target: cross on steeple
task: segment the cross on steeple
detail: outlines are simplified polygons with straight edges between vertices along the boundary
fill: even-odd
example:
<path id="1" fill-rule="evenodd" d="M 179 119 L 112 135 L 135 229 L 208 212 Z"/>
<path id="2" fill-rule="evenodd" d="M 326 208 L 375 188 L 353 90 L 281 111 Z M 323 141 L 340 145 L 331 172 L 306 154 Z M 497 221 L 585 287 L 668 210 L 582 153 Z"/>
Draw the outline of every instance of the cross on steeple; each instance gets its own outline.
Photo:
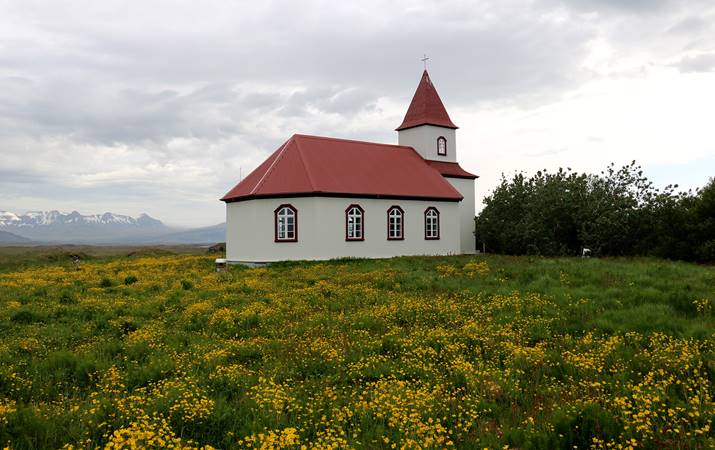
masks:
<path id="1" fill-rule="evenodd" d="M 424 64 L 424 68 L 426 71 L 427 66 L 427 62 L 430 58 L 425 55 L 427 54 L 424 54 L 423 58 L 421 60 Z"/>

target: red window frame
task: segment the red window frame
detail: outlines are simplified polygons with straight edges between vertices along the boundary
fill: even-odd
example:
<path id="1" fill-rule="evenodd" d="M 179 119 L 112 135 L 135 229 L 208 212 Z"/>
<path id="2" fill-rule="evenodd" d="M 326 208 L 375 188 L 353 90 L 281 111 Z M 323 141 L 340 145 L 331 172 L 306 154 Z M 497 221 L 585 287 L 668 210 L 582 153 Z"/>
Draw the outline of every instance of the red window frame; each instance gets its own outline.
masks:
<path id="1" fill-rule="evenodd" d="M 274 242 L 278 243 L 291 242 L 298 242 L 298 210 L 291 204 L 282 204 L 274 210 Z M 294 216 L 294 231 L 293 238 L 285 238 L 279 239 L 278 232 L 278 224 L 279 226 L 278 217 L 279 212 L 284 208 L 288 208 L 293 212 Z"/>
<path id="2" fill-rule="evenodd" d="M 387 240 L 404 240 L 404 225 L 405 227 L 404 210 L 400 206 L 394 205 L 387 209 Z M 391 237 L 390 232 L 390 216 L 393 210 L 399 211 L 400 215 L 400 237 Z"/>
<path id="3" fill-rule="evenodd" d="M 435 207 L 428 207 L 424 212 L 424 236 L 425 240 L 440 240 L 440 214 L 439 210 Z M 436 236 L 428 236 L 428 213 L 432 211 L 436 213 Z"/>
<path id="4" fill-rule="evenodd" d="M 345 241 L 364 241 L 365 231 L 365 211 L 360 205 L 356 204 L 350 204 L 345 210 Z M 360 212 L 361 227 L 360 228 L 360 237 L 350 237 L 348 233 L 348 214 L 353 208 L 357 208 Z"/>

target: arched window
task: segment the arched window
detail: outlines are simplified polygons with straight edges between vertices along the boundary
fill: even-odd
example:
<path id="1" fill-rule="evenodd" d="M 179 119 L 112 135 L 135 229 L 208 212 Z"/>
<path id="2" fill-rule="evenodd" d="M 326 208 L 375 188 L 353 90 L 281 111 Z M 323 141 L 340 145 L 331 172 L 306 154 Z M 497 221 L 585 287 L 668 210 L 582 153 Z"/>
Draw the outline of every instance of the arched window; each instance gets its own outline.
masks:
<path id="1" fill-rule="evenodd" d="M 289 204 L 282 204 L 274 212 L 274 220 L 275 242 L 295 242 L 298 240 L 297 217 L 297 209 Z"/>
<path id="2" fill-rule="evenodd" d="M 345 211 L 346 223 L 346 241 L 360 241 L 364 240 L 364 210 L 358 205 L 354 204 L 349 206 Z"/>
<path id="3" fill-rule="evenodd" d="M 404 211 L 400 207 L 395 205 L 389 208 L 387 212 L 387 240 L 400 240 L 404 239 L 403 223 L 404 215 Z"/>
<path id="4" fill-rule="evenodd" d="M 428 207 L 425 211 L 424 215 L 425 223 L 425 240 L 438 240 L 440 236 L 439 211 L 433 207 Z"/>
<path id="5" fill-rule="evenodd" d="M 438 155 L 445 156 L 447 155 L 447 141 L 445 137 L 441 136 L 437 138 L 437 151 Z"/>

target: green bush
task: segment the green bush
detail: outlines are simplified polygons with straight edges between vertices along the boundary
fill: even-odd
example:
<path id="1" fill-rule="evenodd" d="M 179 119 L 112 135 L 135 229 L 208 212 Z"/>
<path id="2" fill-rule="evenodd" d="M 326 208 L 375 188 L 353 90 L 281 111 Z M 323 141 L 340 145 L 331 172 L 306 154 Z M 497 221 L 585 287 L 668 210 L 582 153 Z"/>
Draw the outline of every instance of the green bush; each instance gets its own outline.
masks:
<path id="1" fill-rule="evenodd" d="M 715 180 L 711 180 L 704 188 L 695 193 L 676 192 L 677 184 L 658 191 L 644 175 L 640 167 L 634 162 L 617 170 L 612 165 L 598 175 L 581 173 L 560 169 L 556 172 L 540 171 L 528 178 L 519 172 L 509 180 L 503 177 L 500 185 L 484 201 L 485 207 L 475 219 L 475 232 L 479 243 L 477 248 L 486 247 L 487 251 L 504 254 L 557 256 L 580 255 L 584 248 L 589 248 L 594 256 L 652 256 L 693 261 L 715 261 Z"/>
<path id="2" fill-rule="evenodd" d="M 699 260 L 706 261 L 715 261 L 715 239 L 712 239 L 706 242 L 705 242 L 698 247 L 697 254 Z"/>
<path id="3" fill-rule="evenodd" d="M 125 277 L 124 282 L 125 285 L 130 285 L 135 283 L 139 280 L 138 279 L 137 277 L 133 275 L 128 275 L 130 276 Z"/>

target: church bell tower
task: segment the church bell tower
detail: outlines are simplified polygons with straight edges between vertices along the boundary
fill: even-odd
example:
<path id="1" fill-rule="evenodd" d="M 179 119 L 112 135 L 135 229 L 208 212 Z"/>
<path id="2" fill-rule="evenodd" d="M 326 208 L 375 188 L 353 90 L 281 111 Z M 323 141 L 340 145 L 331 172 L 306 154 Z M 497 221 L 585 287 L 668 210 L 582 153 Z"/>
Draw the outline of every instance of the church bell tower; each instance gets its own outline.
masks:
<path id="1" fill-rule="evenodd" d="M 396 130 L 398 134 L 398 144 L 413 147 L 426 160 L 449 162 L 456 163 L 456 131 L 457 127 L 451 120 L 425 68 L 421 79 L 402 123 Z"/>
<path id="2" fill-rule="evenodd" d="M 424 72 L 401 125 L 397 128 L 399 145 L 409 146 L 415 149 L 426 161 L 431 166 L 440 172 L 444 177 L 463 197 L 459 204 L 459 218 L 460 252 L 466 254 L 476 253 L 476 246 L 474 228 L 475 206 L 475 180 L 477 176 L 463 170 L 457 162 L 456 147 L 456 126 L 451 120 L 425 68 Z"/>

